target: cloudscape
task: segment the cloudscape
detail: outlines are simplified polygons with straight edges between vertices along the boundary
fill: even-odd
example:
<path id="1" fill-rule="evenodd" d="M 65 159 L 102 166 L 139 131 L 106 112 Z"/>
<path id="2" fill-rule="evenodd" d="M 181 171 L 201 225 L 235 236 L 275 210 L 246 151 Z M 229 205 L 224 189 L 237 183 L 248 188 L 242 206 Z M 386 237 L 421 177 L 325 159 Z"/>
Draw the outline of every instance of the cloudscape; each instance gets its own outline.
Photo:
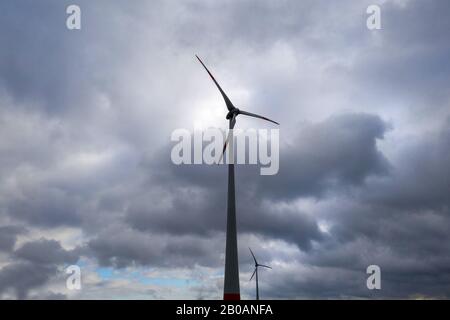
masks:
<path id="1" fill-rule="evenodd" d="M 237 106 L 279 121 L 279 173 L 261 176 L 259 165 L 236 165 L 236 205 L 241 298 L 254 299 L 255 283 L 248 281 L 254 269 L 250 246 L 260 262 L 274 269 L 260 271 L 259 288 L 263 299 L 449 298 L 450 290 L 450 53 L 450 3 L 445 0 L 401 0 L 325 1 L 319 0 L 170 1 L 46 1 L 0 1 L 0 297 L 4 299 L 222 299 L 224 282 L 227 176 L 226 165 L 176 165 L 171 161 L 172 131 L 181 128 L 227 128 L 225 102 L 196 58 L 198 53 Z M 380 266 L 381 290 L 368 290 L 366 268 L 371 265 Z M 81 28 L 72 30 L 67 27 L 67 7 L 74 3 L 80 8 Z M 67 267 L 75 265 L 81 269 L 81 288 L 72 291 L 67 285 Z M 373 4 L 380 8 L 381 29 L 369 29 L 367 8 Z M 275 128 L 270 124 L 242 116 L 237 123 L 237 128 Z"/>

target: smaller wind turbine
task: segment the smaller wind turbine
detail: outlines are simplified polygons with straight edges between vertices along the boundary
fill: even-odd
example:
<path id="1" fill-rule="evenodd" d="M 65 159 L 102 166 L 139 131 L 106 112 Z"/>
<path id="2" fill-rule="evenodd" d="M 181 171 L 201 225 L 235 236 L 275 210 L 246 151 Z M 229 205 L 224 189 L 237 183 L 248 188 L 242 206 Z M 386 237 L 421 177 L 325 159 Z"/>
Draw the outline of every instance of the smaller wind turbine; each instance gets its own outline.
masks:
<path id="1" fill-rule="evenodd" d="M 250 248 L 249 249 L 254 260 L 255 266 L 255 268 L 253 273 L 249 281 L 251 281 L 256 274 L 256 300 L 259 300 L 259 294 L 258 277 L 258 267 L 263 267 L 267 268 L 272 269 L 270 266 L 259 264 L 256 259 L 255 256 Z"/>

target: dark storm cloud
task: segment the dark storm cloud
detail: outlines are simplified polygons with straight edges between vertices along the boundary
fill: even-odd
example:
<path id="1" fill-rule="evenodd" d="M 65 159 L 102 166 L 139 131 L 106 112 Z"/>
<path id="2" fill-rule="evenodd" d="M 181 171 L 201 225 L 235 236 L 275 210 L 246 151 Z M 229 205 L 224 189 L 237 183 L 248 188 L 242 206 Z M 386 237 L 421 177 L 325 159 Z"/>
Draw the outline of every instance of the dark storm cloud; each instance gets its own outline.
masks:
<path id="1" fill-rule="evenodd" d="M 38 265 L 28 262 L 19 262 L 7 265 L 0 270 L 0 293 L 4 293 L 8 290 L 13 289 L 18 299 L 26 299 L 30 289 L 44 285 L 50 278 L 56 274 L 57 270 L 54 266 L 42 265 Z"/>
<path id="2" fill-rule="evenodd" d="M 310 250 L 312 240 L 322 242 L 322 248 L 311 251 L 311 256 L 304 261 L 315 271 L 299 281 L 285 281 L 289 288 L 282 288 L 280 283 L 274 283 L 271 292 L 281 292 L 272 297 L 303 297 L 314 292 L 313 296 L 330 297 L 378 297 L 376 293 L 368 292 L 365 286 L 365 268 L 372 263 L 380 264 L 386 272 L 386 296 L 397 297 L 417 295 L 438 295 L 445 288 L 445 284 L 433 286 L 429 285 L 445 274 L 448 262 L 442 255 L 449 249 L 438 243 L 446 238 L 445 231 L 449 220 L 428 215 L 415 217 L 408 212 L 399 212 L 397 206 L 383 198 L 376 203 L 374 199 L 380 197 L 396 197 L 390 188 L 394 187 L 398 174 L 404 177 L 403 168 L 417 168 L 413 163 L 420 161 L 422 171 L 412 170 L 408 172 L 409 183 L 401 182 L 398 187 L 420 185 L 427 182 L 440 190 L 445 190 L 448 175 L 444 173 L 439 180 L 429 174 L 435 171 L 442 173 L 443 164 L 447 162 L 443 146 L 447 144 L 447 128 L 436 136 L 426 137 L 429 150 L 431 140 L 435 148 L 429 153 L 424 153 L 421 145 L 414 145 L 401 168 L 392 168 L 377 146 L 377 140 L 382 139 L 389 126 L 378 117 L 365 114 L 346 114 L 332 117 L 321 123 L 308 125 L 300 131 L 301 140 L 297 153 L 291 153 L 287 158 L 292 164 L 291 171 L 296 173 L 296 168 L 317 166 L 317 170 L 304 170 L 310 174 L 316 174 L 309 184 L 312 189 L 296 188 L 294 178 L 298 179 L 300 186 L 307 176 L 291 174 L 291 182 L 289 186 L 273 184 L 263 198 L 255 195 L 251 182 L 250 175 L 263 180 L 256 171 L 238 167 L 239 177 L 237 203 L 239 211 L 239 231 L 282 240 L 298 245 L 302 250 Z M 216 231 L 223 231 L 224 221 L 225 183 L 217 182 L 224 173 L 221 169 L 201 166 L 181 167 L 161 165 L 160 169 L 148 170 L 155 173 L 160 188 L 178 196 L 172 197 L 166 193 L 153 195 L 145 201 L 130 208 L 126 221 L 138 230 L 164 234 L 196 234 L 207 237 Z M 338 186 L 344 196 L 348 193 L 355 195 L 361 190 L 364 194 L 350 201 L 356 201 L 355 205 L 332 208 L 333 213 L 326 213 L 321 216 L 333 223 L 328 235 L 324 236 L 318 229 L 316 220 L 305 215 L 299 210 L 280 210 L 269 201 L 276 198 L 268 192 L 276 191 L 287 193 L 292 189 L 291 199 L 307 195 L 326 198 L 327 191 L 333 190 L 334 195 Z M 416 288 L 409 284 L 395 290 L 398 281 L 405 277 L 405 269 L 421 274 L 425 289 Z M 157 210 L 150 210 L 155 197 L 168 204 Z M 387 251 L 384 255 L 369 257 L 374 245 L 382 252 Z M 419 260 L 424 256 L 432 257 L 437 255 L 427 267 Z M 438 203 L 435 193 L 424 205 Z M 409 194 L 405 202 L 417 201 L 415 194 Z M 442 162 L 424 161 L 419 159 L 442 159 Z M 395 251 L 404 262 L 390 256 Z M 411 242 L 419 233 L 423 238 Z M 438 270 L 442 272 L 440 276 L 432 276 Z M 417 174 L 423 174 L 424 178 L 417 180 Z M 363 199 L 373 199 L 366 205 Z M 365 181 L 371 176 L 376 179 Z M 285 277 L 293 277 L 291 272 Z M 114 251 L 114 255 L 122 255 Z"/>
<path id="3" fill-rule="evenodd" d="M 100 265 L 121 268 L 132 266 L 171 267 L 175 266 L 186 267 L 192 267 L 193 265 L 216 266 L 220 260 L 217 253 L 221 252 L 222 248 L 216 248 L 223 243 L 208 239 L 189 236 L 179 236 L 175 234 L 170 236 L 144 233 L 131 230 L 125 226 L 121 226 L 121 230 L 109 230 L 104 232 L 94 239 L 89 242 L 87 250 L 98 259 Z"/>
<path id="4" fill-rule="evenodd" d="M 342 80 L 351 79 L 352 86 L 346 89 L 355 104 L 363 104 L 369 100 L 375 104 L 372 108 L 378 110 L 384 114 L 392 116 L 404 106 L 407 106 L 409 112 L 404 113 L 398 120 L 418 124 L 436 120 L 438 113 L 442 118 L 447 116 L 449 92 L 444 84 L 450 82 L 450 65 L 447 60 L 450 53 L 450 43 L 446 40 L 450 27 L 450 23 L 448 19 L 443 18 L 443 13 L 450 10 L 448 1 L 439 0 L 428 3 L 419 1 L 408 1 L 406 5 L 399 5 L 394 2 L 388 2 L 381 5 L 382 11 L 382 31 L 375 38 L 365 36 L 360 39 L 367 45 L 362 46 L 361 52 L 349 66 L 336 66 Z"/>
<path id="5" fill-rule="evenodd" d="M 321 122 L 317 123 L 301 124 L 291 142 L 280 145 L 280 172 L 273 176 L 260 176 L 256 185 L 251 185 L 251 176 L 259 175 L 257 166 L 242 166 L 237 168 L 239 183 L 244 183 L 243 192 L 249 190 L 249 185 L 264 192 L 264 196 L 291 199 L 300 196 L 312 196 L 319 197 L 331 187 L 342 186 L 342 187 L 362 185 L 368 176 L 387 175 L 389 171 L 389 163 L 377 146 L 391 126 L 376 115 L 355 113 L 345 113 L 332 116 Z M 173 188 L 180 185 L 187 186 L 191 184 L 210 189 L 224 187 L 216 181 L 224 175 L 224 168 L 191 165 L 186 168 L 166 163 L 170 150 L 162 148 L 157 158 L 145 160 L 150 166 L 152 178 Z M 150 163 L 155 161 L 160 168 L 153 170 Z M 167 178 L 174 175 L 173 179 Z"/>
<path id="6" fill-rule="evenodd" d="M 347 297 L 354 295 L 362 297 L 390 297 L 394 298 L 409 297 L 448 297 L 450 285 L 449 268 L 450 264 L 449 245 L 450 216 L 448 198 L 450 175 L 448 171 L 448 152 L 449 138 L 449 124 L 447 120 L 440 130 L 417 139 L 404 149 L 401 155 L 401 166 L 392 168 L 391 174 L 369 182 L 363 187 L 352 194 L 351 198 L 327 207 L 320 217 L 331 224 L 325 239 L 317 249 L 313 251 L 302 261 L 303 265 L 315 267 L 315 274 L 308 274 L 294 285 L 295 280 L 288 286 L 281 286 L 281 282 L 270 282 L 274 292 L 284 292 L 291 290 L 301 296 L 305 293 L 321 288 L 315 296 L 330 297 L 336 296 Z M 363 281 L 365 268 L 372 263 L 381 266 L 383 288 L 380 294 L 366 290 Z M 342 270 L 348 270 L 350 279 L 335 282 Z M 279 276 L 295 279 L 296 275 L 293 270 L 286 270 Z M 318 275 L 323 275 L 321 283 L 313 283 Z M 356 287 L 348 286 L 353 283 Z M 412 276 L 416 281 L 411 281 Z"/>
<path id="7" fill-rule="evenodd" d="M 148 231 L 158 234 L 165 234 L 178 235 L 183 234 L 210 237 L 215 234 L 224 232 L 225 223 L 226 193 L 219 188 L 215 190 L 209 189 L 194 193 L 187 192 L 186 196 L 182 196 L 183 190 L 177 190 L 176 195 L 167 209 L 151 210 L 151 201 L 143 204 L 141 210 L 129 210 L 126 221 L 137 230 Z M 314 219 L 299 211 L 290 209 L 274 209 L 277 205 L 262 202 L 254 193 L 238 193 L 237 208 L 240 213 L 238 218 L 239 232 L 260 234 L 265 237 L 281 239 L 294 243 L 304 250 L 309 249 L 313 240 L 320 240 L 322 236 Z M 174 177 L 166 178 L 173 182 Z M 239 188 L 246 188 L 245 184 Z M 184 213 L 181 217 L 180 212 Z"/>
<path id="8" fill-rule="evenodd" d="M 377 147 L 377 141 L 383 138 L 389 126 L 377 116 L 368 114 L 341 114 L 330 118 L 320 123 L 308 125 L 299 129 L 298 136 L 294 139 L 295 143 L 281 150 L 280 163 L 280 173 L 270 180 L 266 179 L 267 183 L 260 187 L 267 196 L 277 198 L 294 198 L 300 196 L 312 196 L 319 197 L 332 188 L 337 189 L 344 189 L 350 186 L 359 186 L 363 184 L 367 177 L 388 174 L 389 164 L 387 160 Z"/>
<path id="9" fill-rule="evenodd" d="M 417 139 L 408 146 L 405 147 L 401 157 L 405 160 L 407 165 L 399 164 L 392 179 L 385 181 L 383 180 L 373 186 L 372 190 L 364 197 L 378 204 L 405 210 L 427 210 L 446 211 L 450 206 L 450 197 L 448 191 L 450 188 L 450 147 L 450 119 L 447 119 L 442 128 L 437 132 L 426 134 L 422 137 Z"/>
<path id="10" fill-rule="evenodd" d="M 279 271 L 275 281 L 271 277 L 266 281 L 274 297 L 293 296 L 308 297 L 311 292 L 315 292 L 312 296 L 325 298 L 340 297 L 392 298 L 437 297 L 448 297 L 449 283 L 449 237 L 447 233 L 450 223 L 447 212 L 445 217 L 425 213 L 417 214 L 403 213 L 392 210 L 388 212 L 373 207 L 363 208 L 359 207 L 349 208 L 342 207 L 342 212 L 332 212 L 340 218 L 333 221 L 334 225 L 329 231 L 330 237 L 304 259 L 298 262 L 297 268 L 284 268 Z M 382 279 L 382 291 L 368 291 L 365 284 L 367 266 L 374 264 L 380 266 Z"/>
<path id="11" fill-rule="evenodd" d="M 52 227 L 64 225 L 79 225 L 80 221 L 80 215 L 77 211 L 79 206 L 77 199 L 68 195 L 64 191 L 57 189 L 49 190 L 33 190 L 24 194 L 24 197 L 9 202 L 7 211 L 10 216 L 16 219 L 25 221 L 38 226 L 47 226 Z"/>
<path id="12" fill-rule="evenodd" d="M 61 27 L 65 22 L 65 16 L 60 14 L 66 10 L 64 1 L 48 4 L 38 3 L 34 1 L 20 1 L 18 2 L 2 2 L 0 9 L 3 13 L 0 23 L 2 47 L 6 49 L 0 54 L 0 83 L 14 98 L 21 102 L 29 100 L 34 101 L 50 111 L 62 110 L 73 97 L 73 93 L 67 83 L 71 83 L 76 86 L 81 83 L 80 74 L 71 73 L 71 69 L 76 61 L 72 60 L 70 41 L 61 41 L 68 31 Z"/>
<path id="13" fill-rule="evenodd" d="M 0 251 L 3 251 L 10 252 L 13 248 L 16 242 L 17 238 L 17 236 L 27 231 L 26 230 L 26 229 L 22 227 L 14 226 L 0 226 Z"/>
<path id="14" fill-rule="evenodd" d="M 68 251 L 62 248 L 59 242 L 52 240 L 41 239 L 41 240 L 26 243 L 21 247 L 15 251 L 15 255 L 19 258 L 38 264 L 57 264 L 55 265 L 66 263 L 70 264 L 74 264 L 78 259 L 78 255 L 76 251 Z"/>
<path id="15" fill-rule="evenodd" d="M 0 38 L 4 48 L 0 54 L 0 83 L 21 107 L 45 110 L 49 117 L 60 116 L 68 112 L 91 112 L 96 106 L 92 96 L 95 91 L 112 91 L 116 83 L 109 70 L 120 69 L 118 65 L 130 53 L 123 43 L 132 35 L 118 32 L 111 36 L 109 32 L 114 23 L 122 23 L 134 27 L 128 20 L 131 14 L 136 14 L 137 7 L 124 5 L 125 3 L 100 1 L 78 1 L 77 5 L 87 9 L 82 11 L 83 22 L 81 31 L 71 32 L 66 27 L 66 8 L 74 3 L 70 1 L 52 1 L 40 2 L 25 0 L 17 2 L 1 2 L 0 10 L 3 14 L 0 23 Z M 111 47 L 104 52 L 99 46 L 99 40 Z M 110 20 L 111 13 L 118 20 Z M 109 55 L 109 50 L 117 52 Z M 137 33 L 136 28 L 131 34 Z"/>
<path id="16" fill-rule="evenodd" d="M 348 187 L 361 185 L 367 176 L 387 173 L 388 163 L 376 146 L 376 140 L 383 137 L 386 125 L 381 119 L 373 115 L 357 114 L 348 114 L 333 117 L 321 123 L 307 126 L 298 134 L 301 138 L 295 149 L 281 150 L 282 157 L 280 174 L 272 178 L 262 177 L 252 170 L 246 170 L 245 166 L 238 169 L 237 206 L 239 213 L 239 231 L 254 233 L 294 243 L 304 250 L 309 249 L 313 240 L 317 241 L 322 238 L 315 219 L 298 210 L 292 209 L 277 209 L 277 203 L 270 203 L 269 199 L 291 199 L 306 195 L 319 197 L 332 186 L 344 189 Z M 208 168 L 204 166 L 192 166 L 188 168 L 181 166 L 166 166 L 166 158 L 153 164 L 149 163 L 149 172 L 155 172 L 161 188 L 167 187 L 175 196 L 160 194 L 160 201 L 168 203 L 161 208 L 152 204 L 156 194 L 140 203 L 136 203 L 130 208 L 126 219 L 134 228 L 158 233 L 210 235 L 218 231 L 223 231 L 226 193 L 223 168 Z M 267 185 L 261 185 L 252 181 L 266 181 Z"/>
<path id="17" fill-rule="evenodd" d="M 390 176 L 373 181 L 360 191 L 362 195 L 357 195 L 357 203 L 341 206 L 336 213 L 340 218 L 332 229 L 332 233 L 340 243 L 364 237 L 378 241 L 383 245 L 407 257 L 414 259 L 416 263 L 422 264 L 421 257 L 429 256 L 429 262 L 433 261 L 443 266 L 448 265 L 448 236 L 447 231 L 450 227 L 449 202 L 448 191 L 450 187 L 450 173 L 448 167 L 450 158 L 447 146 L 450 145 L 450 124 L 448 120 L 439 132 L 424 136 L 405 149 L 401 157 L 403 161 L 402 165 L 394 170 Z"/>
<path id="18" fill-rule="evenodd" d="M 139 230 L 147 230 L 158 233 L 181 234 L 196 234 L 206 236 L 210 235 L 220 229 L 225 221 L 221 213 L 223 208 L 220 203 L 226 201 L 221 201 L 220 196 L 220 191 L 212 189 L 208 190 L 199 189 L 195 190 L 186 190 L 175 188 L 171 190 L 178 195 L 175 197 L 168 195 L 168 206 L 161 208 L 152 208 L 152 203 L 157 196 L 156 194 L 147 199 L 143 199 L 140 203 L 135 203 L 129 208 L 126 220 L 130 225 Z M 174 182 L 171 177 L 166 176 L 167 181 L 170 183 Z M 180 211 L 185 213 L 182 217 L 178 216 Z M 204 201 L 207 199 L 211 201 Z"/>
<path id="19" fill-rule="evenodd" d="M 79 256 L 76 250 L 69 251 L 62 248 L 59 242 L 52 240 L 43 239 L 26 243 L 11 254 L 16 259 L 0 269 L 0 294 L 8 293 L 11 289 L 18 299 L 24 299 L 29 298 L 29 291 L 43 286 L 51 279 L 61 273 L 60 268 L 77 262 Z M 53 293 L 49 293 L 51 297 L 55 295 Z M 58 298 L 63 298 L 59 294 Z"/>
<path id="20" fill-rule="evenodd" d="M 366 275 L 362 272 L 353 272 L 345 269 L 325 268 L 321 268 L 313 267 L 306 271 L 302 270 L 301 266 L 297 266 L 298 269 L 293 269 L 283 272 L 277 272 L 277 274 L 266 274 L 266 278 L 270 279 L 275 276 L 279 281 L 266 281 L 267 285 L 263 284 L 260 290 L 275 299 L 283 299 L 286 297 L 291 297 L 294 299 L 304 299 L 312 296 L 318 298 L 325 298 L 329 297 L 340 298 L 367 297 L 370 293 L 365 286 Z"/>

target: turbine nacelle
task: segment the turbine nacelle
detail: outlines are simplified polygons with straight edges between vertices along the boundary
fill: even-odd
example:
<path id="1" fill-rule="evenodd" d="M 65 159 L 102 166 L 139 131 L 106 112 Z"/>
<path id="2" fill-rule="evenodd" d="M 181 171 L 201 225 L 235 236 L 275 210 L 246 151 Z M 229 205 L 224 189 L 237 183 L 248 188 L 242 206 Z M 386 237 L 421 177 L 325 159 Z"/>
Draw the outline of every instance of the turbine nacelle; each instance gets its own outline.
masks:
<path id="1" fill-rule="evenodd" d="M 233 116 L 238 116 L 236 115 L 240 114 L 240 110 L 238 108 L 234 108 L 230 110 L 226 116 L 227 121 L 228 120 L 232 119 Z"/>

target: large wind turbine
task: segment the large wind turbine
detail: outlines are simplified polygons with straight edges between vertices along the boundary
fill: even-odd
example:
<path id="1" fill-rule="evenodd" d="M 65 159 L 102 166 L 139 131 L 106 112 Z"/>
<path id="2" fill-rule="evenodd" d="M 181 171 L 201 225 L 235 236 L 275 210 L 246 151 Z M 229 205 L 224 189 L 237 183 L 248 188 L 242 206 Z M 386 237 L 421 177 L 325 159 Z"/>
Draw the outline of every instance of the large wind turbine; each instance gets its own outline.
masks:
<path id="1" fill-rule="evenodd" d="M 254 272 L 253 273 L 250 279 L 250 281 L 252 280 L 255 275 L 256 275 L 256 300 L 259 300 L 259 293 L 258 276 L 258 267 L 263 267 L 267 268 L 272 269 L 272 268 L 266 265 L 258 264 L 258 263 L 251 249 L 249 247 L 249 249 L 254 260 L 255 266 Z"/>
<path id="2" fill-rule="evenodd" d="M 223 300 L 240 300 L 239 274 L 238 263 L 237 237 L 236 224 L 235 186 L 234 175 L 234 161 L 229 161 L 228 168 L 228 191 L 227 214 L 226 245 L 225 266 L 224 289 Z M 214 82 L 221 94 L 225 102 L 228 112 L 225 119 L 229 120 L 229 127 L 230 131 L 226 141 L 225 142 L 221 156 L 222 157 L 226 149 L 228 143 L 230 143 L 232 149 L 233 136 L 232 131 L 236 122 L 236 117 L 240 114 L 265 120 L 277 124 L 278 123 L 265 117 L 238 109 L 233 104 L 218 83 L 214 77 L 198 56 L 196 56 Z"/>

